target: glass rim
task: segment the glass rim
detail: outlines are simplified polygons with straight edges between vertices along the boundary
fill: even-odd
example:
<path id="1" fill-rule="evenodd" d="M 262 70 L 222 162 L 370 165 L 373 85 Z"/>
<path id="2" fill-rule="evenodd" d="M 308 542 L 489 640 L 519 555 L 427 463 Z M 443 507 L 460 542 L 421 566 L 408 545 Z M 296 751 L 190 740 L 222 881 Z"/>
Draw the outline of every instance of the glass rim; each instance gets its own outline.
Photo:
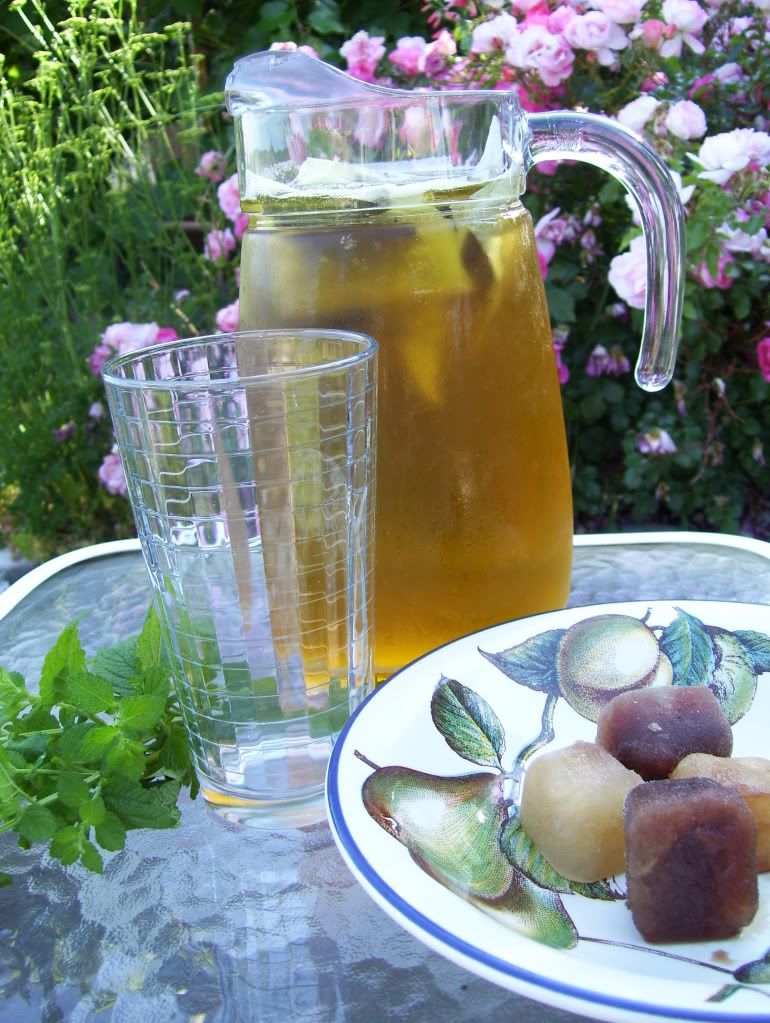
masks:
<path id="1" fill-rule="evenodd" d="M 208 389 L 229 389 L 238 384 L 260 384 L 301 377 L 311 377 L 332 371 L 344 370 L 371 359 L 378 351 L 378 342 L 370 335 L 361 332 L 329 328 L 298 327 L 289 328 L 248 329 L 194 336 L 153 344 L 128 352 L 111 356 L 102 367 L 101 376 L 104 383 L 121 388 L 148 390 L 199 390 L 203 385 Z M 352 342 L 357 349 L 349 354 L 310 365 L 278 368 L 268 372 L 252 372 L 234 377 L 214 378 L 196 376 L 177 378 L 144 380 L 116 375 L 120 368 L 139 362 L 151 355 L 164 355 L 177 350 L 202 348 L 210 344 L 249 338 L 266 342 L 279 339 L 312 340 L 336 340 Z"/>

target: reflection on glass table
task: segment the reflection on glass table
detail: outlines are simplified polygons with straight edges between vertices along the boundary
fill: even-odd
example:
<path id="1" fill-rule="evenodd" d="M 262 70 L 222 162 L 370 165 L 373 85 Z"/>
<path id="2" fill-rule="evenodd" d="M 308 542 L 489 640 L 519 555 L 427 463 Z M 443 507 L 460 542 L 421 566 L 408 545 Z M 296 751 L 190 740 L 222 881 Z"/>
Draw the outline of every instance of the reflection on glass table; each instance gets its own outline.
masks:
<path id="1" fill-rule="evenodd" d="M 476 976 L 433 953 L 389 919 L 361 889 L 344 866 L 325 823 L 307 831 L 263 832 L 222 820 L 199 800 L 184 799 L 179 830 L 130 832 L 124 852 L 105 855 L 105 874 L 98 877 L 77 866 L 64 868 L 38 846 L 20 851 L 12 835 L 0 835 L 0 870 L 14 874 L 14 885 L 0 891 L 0 1019 L 23 1023 L 35 1020 L 183 1021 L 386 1020 L 432 1021 L 447 1015 L 460 1022 L 495 1017 L 530 1023 L 566 1023 L 581 1017 L 525 999 Z M 151 596 L 138 545 L 130 541 L 82 551 L 41 567 L 0 595 L 0 663 L 33 679 L 58 632 L 82 611 L 81 636 L 88 653 L 139 630 Z M 570 606 L 639 599 L 712 599 L 770 604 L 770 544 L 704 534 L 632 534 L 622 537 L 577 537 Z"/>

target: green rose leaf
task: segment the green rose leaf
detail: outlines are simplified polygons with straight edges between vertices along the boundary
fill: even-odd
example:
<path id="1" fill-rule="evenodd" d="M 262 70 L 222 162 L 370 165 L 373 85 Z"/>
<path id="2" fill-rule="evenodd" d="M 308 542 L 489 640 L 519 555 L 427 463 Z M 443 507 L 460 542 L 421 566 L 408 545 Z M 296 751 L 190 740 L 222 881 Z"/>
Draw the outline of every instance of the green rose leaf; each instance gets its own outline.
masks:
<path id="1" fill-rule="evenodd" d="M 558 629 L 540 633 L 511 648 L 495 653 L 480 650 L 481 655 L 515 682 L 537 691 L 557 696 L 559 692 L 559 684 L 557 672 L 557 653 L 560 641 L 566 630 Z"/>
<path id="2" fill-rule="evenodd" d="M 758 675 L 770 671 L 770 636 L 755 631 L 745 630 L 737 630 L 733 634 L 743 647 L 747 659 L 754 673 Z"/>
<path id="3" fill-rule="evenodd" d="M 443 676 L 434 691 L 431 700 L 431 716 L 436 727 L 451 748 L 465 759 L 480 765 L 501 767 L 500 759 L 505 747 L 504 731 L 498 718 L 487 702 L 474 691 L 458 682 Z"/>
<path id="4" fill-rule="evenodd" d="M 115 702 L 111 685 L 108 681 L 87 671 L 76 671 L 65 678 L 60 684 L 59 698 L 75 707 L 79 711 L 90 716 L 96 716 L 102 713 L 112 713 L 115 709 Z"/>
<path id="5" fill-rule="evenodd" d="M 138 667 L 136 650 L 137 646 L 137 637 L 122 641 L 110 647 L 99 651 L 91 662 L 91 667 L 94 672 L 109 682 L 115 695 L 124 696 L 135 690 L 137 684 Z"/>
<path id="6" fill-rule="evenodd" d="M 146 788 L 128 781 L 117 779 L 108 783 L 103 790 L 103 797 L 108 810 L 119 818 L 127 828 L 173 828 L 179 824 L 180 812 L 176 804 L 181 786 L 176 782 L 167 782 Z"/>
<path id="7" fill-rule="evenodd" d="M 500 840 L 501 849 L 511 864 L 522 872 L 532 882 L 542 888 L 558 893 L 574 893 L 593 899 L 605 901 L 614 901 L 624 899 L 626 894 L 607 880 L 590 883 L 583 883 L 568 880 L 556 871 L 538 849 L 520 823 L 518 812 L 515 811 L 503 827 Z"/>
<path id="8" fill-rule="evenodd" d="M 662 633 L 659 643 L 661 651 L 666 654 L 671 662 L 673 670 L 673 684 L 683 686 L 706 685 L 711 680 L 715 666 L 715 653 L 709 633 L 701 621 L 677 608 L 677 617 Z"/>
<path id="9" fill-rule="evenodd" d="M 79 671 L 86 671 L 86 656 L 78 635 L 78 622 L 74 621 L 63 630 L 56 642 L 46 655 L 41 673 L 39 690 L 41 701 L 48 707 L 55 705 L 59 698 L 58 686 L 60 678 Z"/>

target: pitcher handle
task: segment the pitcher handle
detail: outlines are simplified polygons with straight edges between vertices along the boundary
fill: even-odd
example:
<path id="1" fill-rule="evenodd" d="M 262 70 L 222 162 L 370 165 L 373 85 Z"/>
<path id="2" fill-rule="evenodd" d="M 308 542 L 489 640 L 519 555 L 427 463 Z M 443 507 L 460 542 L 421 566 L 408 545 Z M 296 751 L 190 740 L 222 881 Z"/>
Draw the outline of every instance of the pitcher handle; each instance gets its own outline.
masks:
<path id="1" fill-rule="evenodd" d="M 671 381 L 675 365 L 684 293 L 684 210 L 674 181 L 664 162 L 651 146 L 621 124 L 601 116 L 563 111 L 528 114 L 530 133 L 527 169 L 544 160 L 575 160 L 589 163 L 608 172 L 620 181 L 634 199 L 641 217 L 647 252 L 647 288 L 643 332 L 634 376 L 640 387 L 651 392 L 659 391 Z"/>

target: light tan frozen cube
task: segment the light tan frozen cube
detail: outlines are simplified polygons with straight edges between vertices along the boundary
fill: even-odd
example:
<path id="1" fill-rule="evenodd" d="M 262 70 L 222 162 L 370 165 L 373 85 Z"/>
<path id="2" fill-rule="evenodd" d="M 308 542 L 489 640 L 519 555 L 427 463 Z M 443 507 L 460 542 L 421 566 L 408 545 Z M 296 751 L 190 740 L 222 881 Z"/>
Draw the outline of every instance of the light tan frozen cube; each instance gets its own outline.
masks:
<path id="1" fill-rule="evenodd" d="M 602 747 L 592 743 L 579 741 L 570 746 L 543 754 L 531 763 L 525 775 L 520 818 L 523 827 L 543 855 L 557 871 L 570 880 L 586 882 L 596 881 L 624 871 L 623 807 L 628 792 L 643 781 L 638 774 L 626 768 Z"/>
<path id="2" fill-rule="evenodd" d="M 754 818 L 757 830 L 757 871 L 762 872 L 770 870 L 770 760 L 757 757 L 744 757 L 728 758 L 696 753 L 685 757 L 670 774 L 671 779 L 694 777 L 704 777 L 736 790 L 745 800 Z"/>

